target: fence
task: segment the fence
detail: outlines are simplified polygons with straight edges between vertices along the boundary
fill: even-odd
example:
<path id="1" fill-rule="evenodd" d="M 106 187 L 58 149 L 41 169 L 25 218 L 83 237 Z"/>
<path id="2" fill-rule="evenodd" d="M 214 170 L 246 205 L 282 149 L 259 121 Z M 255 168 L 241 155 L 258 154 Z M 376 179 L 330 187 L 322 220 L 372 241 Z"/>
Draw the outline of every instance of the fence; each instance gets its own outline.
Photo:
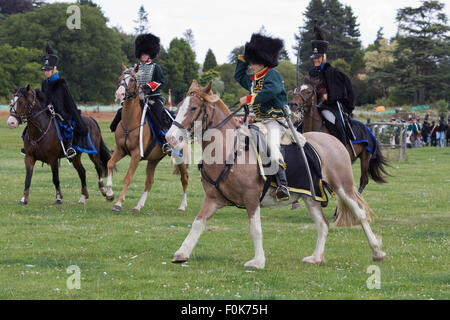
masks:
<path id="1" fill-rule="evenodd" d="M 379 144 L 379 146 L 382 150 L 384 155 L 390 160 L 403 161 L 407 161 L 407 145 L 409 137 L 408 138 L 407 130 L 408 124 L 404 123 L 397 123 L 375 122 L 367 125 L 373 133 Z"/>

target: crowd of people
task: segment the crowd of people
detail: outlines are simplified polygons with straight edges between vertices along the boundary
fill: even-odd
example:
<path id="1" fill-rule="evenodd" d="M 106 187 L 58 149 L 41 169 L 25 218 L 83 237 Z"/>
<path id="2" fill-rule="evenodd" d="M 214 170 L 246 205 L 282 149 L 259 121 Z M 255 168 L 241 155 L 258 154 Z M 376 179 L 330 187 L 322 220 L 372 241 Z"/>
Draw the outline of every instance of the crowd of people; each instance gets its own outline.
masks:
<path id="1" fill-rule="evenodd" d="M 426 116 L 422 124 L 420 123 L 420 119 L 411 117 L 409 120 L 409 124 L 407 130 L 407 137 L 411 141 L 406 141 L 411 143 L 410 144 L 412 148 L 430 146 L 444 148 L 442 147 L 450 146 L 450 132 L 449 128 L 450 116 L 447 121 L 443 116 L 438 120 L 430 120 L 429 116 Z"/>

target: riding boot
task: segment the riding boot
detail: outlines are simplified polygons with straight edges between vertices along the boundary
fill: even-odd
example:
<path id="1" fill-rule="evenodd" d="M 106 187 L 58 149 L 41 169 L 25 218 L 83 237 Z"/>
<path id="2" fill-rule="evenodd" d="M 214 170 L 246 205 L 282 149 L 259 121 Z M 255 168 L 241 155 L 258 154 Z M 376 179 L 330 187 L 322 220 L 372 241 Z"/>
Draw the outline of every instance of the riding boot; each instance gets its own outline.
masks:
<path id="1" fill-rule="evenodd" d="M 165 138 L 165 134 L 170 130 L 171 122 L 168 116 L 161 100 L 157 98 L 155 102 L 150 100 L 149 105 L 150 106 L 148 114 L 151 120 L 155 126 L 156 132 L 157 135 L 162 144 L 162 149 L 164 154 L 171 154 L 172 149 Z"/>
<path id="2" fill-rule="evenodd" d="M 115 117 L 111 123 L 110 128 L 111 132 L 115 132 L 116 129 L 118 125 L 121 120 L 122 107 L 121 109 L 120 107 L 117 112 L 115 116 Z"/>
<path id="3" fill-rule="evenodd" d="M 281 201 L 285 201 L 290 199 L 290 194 L 288 188 L 286 174 L 285 169 L 286 168 L 281 165 L 280 166 L 278 172 L 276 176 L 276 179 L 278 187 L 276 191 L 276 194 L 277 200 Z"/>
<path id="4" fill-rule="evenodd" d="M 65 142 L 66 156 L 69 160 L 76 156 L 77 154 L 76 150 L 72 147 L 72 143 L 73 137 L 72 137 Z"/>

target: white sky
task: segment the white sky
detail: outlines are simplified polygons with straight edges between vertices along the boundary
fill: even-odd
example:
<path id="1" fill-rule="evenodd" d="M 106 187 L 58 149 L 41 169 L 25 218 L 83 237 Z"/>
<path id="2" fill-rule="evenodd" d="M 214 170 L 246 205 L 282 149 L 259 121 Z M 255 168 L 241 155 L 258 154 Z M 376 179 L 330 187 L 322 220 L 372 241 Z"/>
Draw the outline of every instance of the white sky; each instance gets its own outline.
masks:
<path id="1" fill-rule="evenodd" d="M 181 38 L 186 29 L 192 29 L 196 44 L 197 62 L 203 63 L 207 50 L 211 48 L 214 53 L 219 64 L 227 62 L 227 58 L 232 49 L 243 44 L 250 39 L 252 33 L 258 31 L 263 24 L 269 35 L 283 39 L 292 61 L 296 62 L 292 48 L 295 42 L 294 34 L 298 32 L 298 27 L 304 24 L 303 14 L 310 0 L 260 0 L 256 1 L 232 0 L 127 0 L 93 0 L 98 4 L 109 21 L 109 26 L 120 26 L 126 33 L 133 33 L 139 7 L 143 4 L 149 15 L 150 31 L 160 37 L 163 45 L 167 49 L 171 40 L 176 37 Z M 362 44 L 366 47 L 375 40 L 379 27 L 384 27 L 384 35 L 388 38 L 394 36 L 397 30 L 395 18 L 398 9 L 409 6 L 416 7 L 420 6 L 421 0 L 339 0 L 343 4 L 351 6 L 360 26 Z M 450 19 L 450 0 L 440 0 L 446 4 L 445 12 Z M 75 2 L 68 0 L 49 0 L 45 2 Z M 255 4 L 260 4 L 259 8 L 255 8 Z"/>

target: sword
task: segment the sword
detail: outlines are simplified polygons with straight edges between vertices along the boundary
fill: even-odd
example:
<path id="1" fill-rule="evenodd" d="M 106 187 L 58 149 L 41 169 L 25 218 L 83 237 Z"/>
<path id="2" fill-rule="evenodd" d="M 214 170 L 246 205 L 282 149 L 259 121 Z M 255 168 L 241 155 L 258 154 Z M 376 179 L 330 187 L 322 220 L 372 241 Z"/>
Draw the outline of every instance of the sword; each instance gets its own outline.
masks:
<path id="1" fill-rule="evenodd" d="M 294 137 L 296 143 L 299 149 L 306 166 L 306 169 L 310 184 L 310 189 L 313 200 L 316 200 L 316 195 L 314 187 L 314 185 L 311 172 L 304 149 L 299 139 L 296 131 L 290 118 L 290 114 L 291 112 L 288 106 L 284 106 L 283 109 L 284 113 L 286 117 L 285 118 L 292 133 Z"/>
<path id="2" fill-rule="evenodd" d="M 148 103 L 146 102 L 144 107 L 141 119 L 139 134 L 139 141 L 140 153 L 142 159 L 144 157 L 143 142 L 143 128 L 145 124 L 145 118 L 148 107 Z"/>
<path id="3" fill-rule="evenodd" d="M 340 117 L 341 117 L 341 120 L 344 126 L 344 130 L 347 129 L 346 131 L 350 131 L 351 134 L 353 139 L 355 140 L 356 138 L 351 128 L 346 122 L 343 116 L 342 107 L 340 102 L 336 100 L 338 108 Z M 348 138 L 349 143 L 353 153 L 354 157 L 357 158 L 357 155 L 354 148 L 351 138 Z M 347 135 L 348 137 L 348 132 Z"/>

